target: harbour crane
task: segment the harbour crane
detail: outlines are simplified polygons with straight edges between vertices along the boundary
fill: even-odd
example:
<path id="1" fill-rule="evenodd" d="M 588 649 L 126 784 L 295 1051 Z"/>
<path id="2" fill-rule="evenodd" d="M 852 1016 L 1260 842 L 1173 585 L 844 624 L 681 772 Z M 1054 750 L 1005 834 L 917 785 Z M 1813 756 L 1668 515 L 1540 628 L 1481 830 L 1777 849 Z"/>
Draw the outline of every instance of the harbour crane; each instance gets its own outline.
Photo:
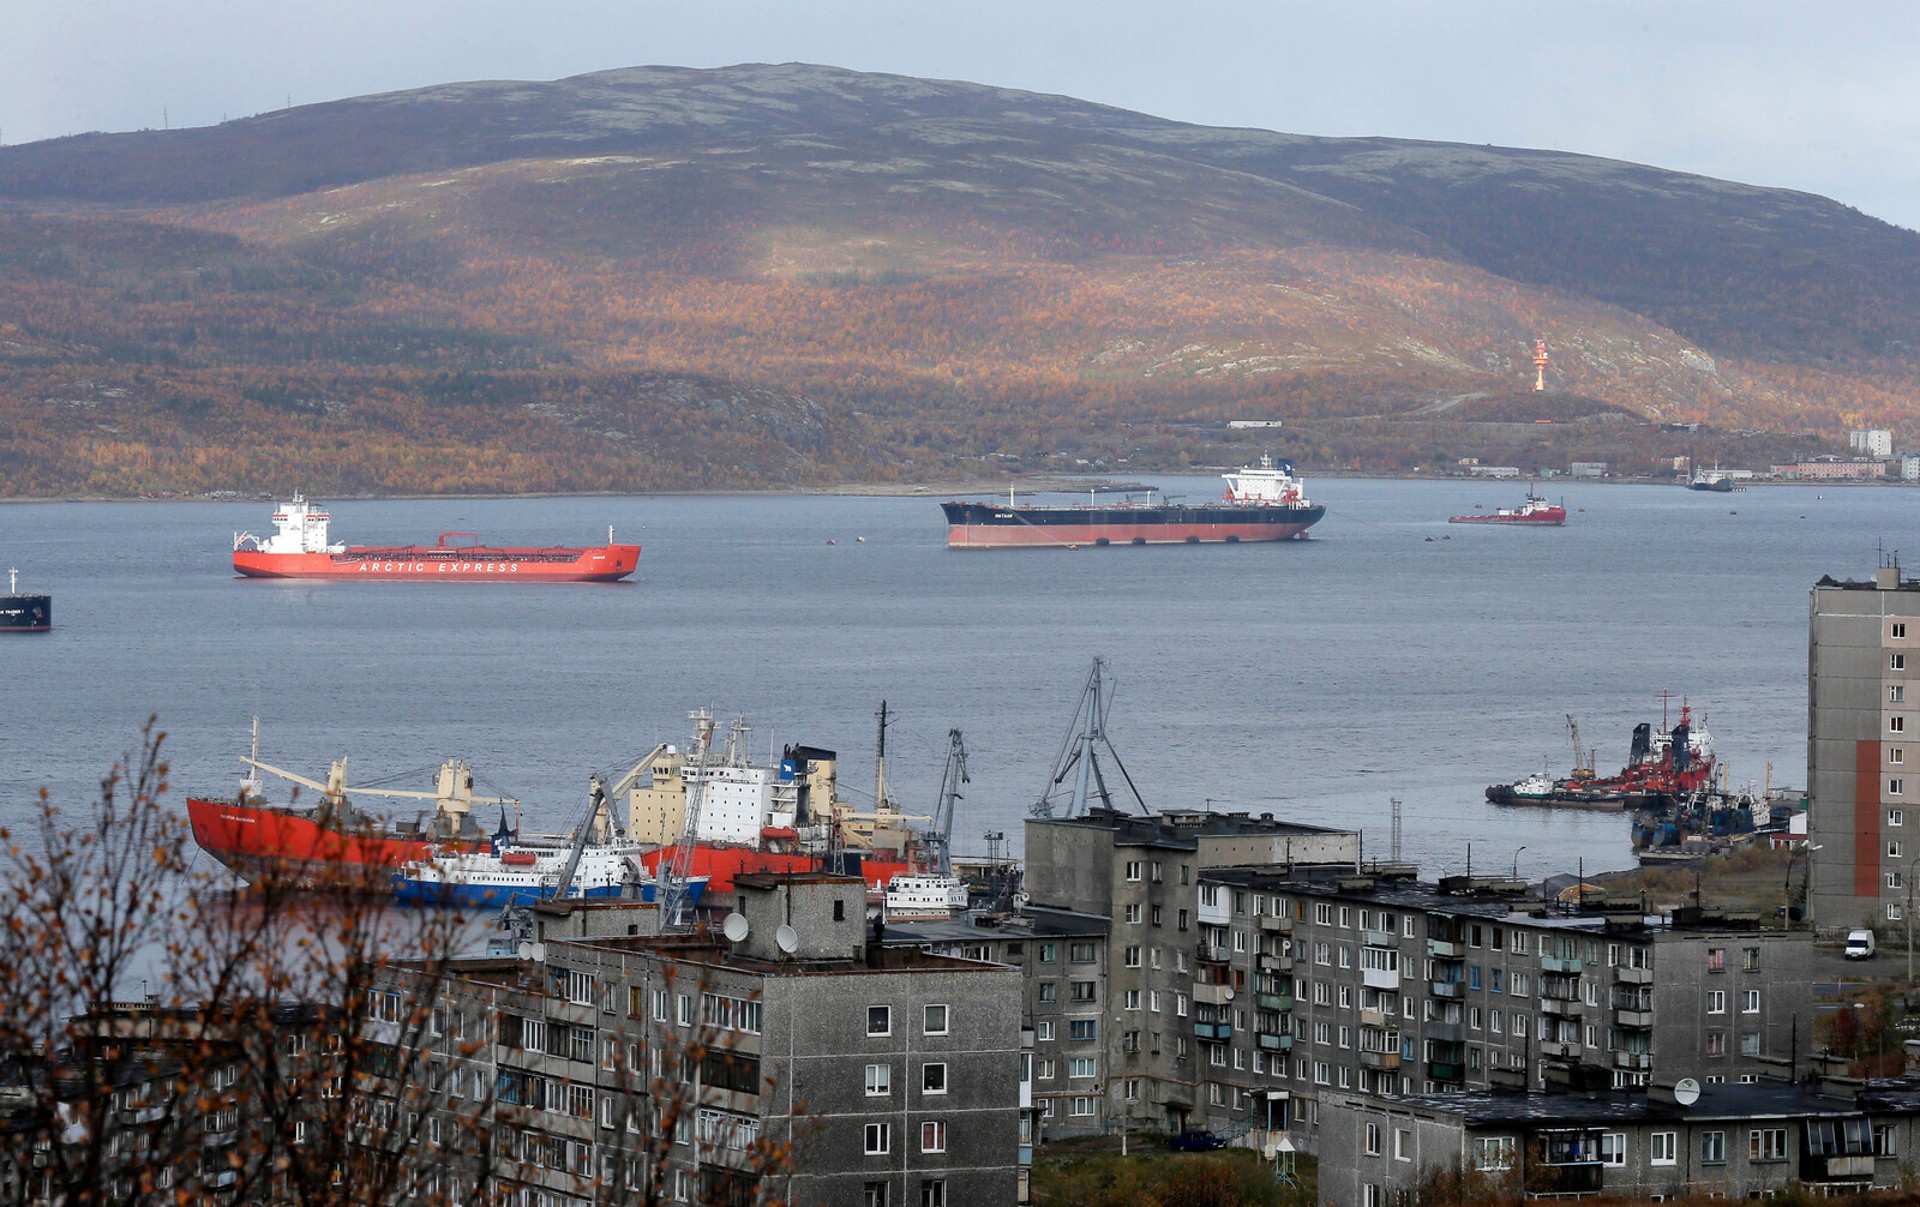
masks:
<path id="1" fill-rule="evenodd" d="M 950 838 L 956 804 L 962 798 L 961 786 L 970 782 L 967 767 L 967 754 L 960 728 L 950 729 L 950 746 L 943 772 L 938 800 L 927 832 L 923 840 L 928 851 L 931 870 L 935 875 L 946 876 L 951 875 Z"/>
<path id="2" fill-rule="evenodd" d="M 1096 657 L 1065 740 L 1056 760 L 1053 774 L 1046 789 L 1029 811 L 1032 817 L 1047 819 L 1054 817 L 1053 793 L 1071 773 L 1076 773 L 1073 791 L 1067 805 L 1066 817 L 1084 816 L 1090 795 L 1097 794 L 1103 807 L 1112 808 L 1112 797 L 1098 762 L 1098 749 L 1104 747 L 1132 793 L 1143 814 L 1149 811 L 1106 735 L 1105 721 L 1110 702 L 1107 697 L 1104 658 Z"/>

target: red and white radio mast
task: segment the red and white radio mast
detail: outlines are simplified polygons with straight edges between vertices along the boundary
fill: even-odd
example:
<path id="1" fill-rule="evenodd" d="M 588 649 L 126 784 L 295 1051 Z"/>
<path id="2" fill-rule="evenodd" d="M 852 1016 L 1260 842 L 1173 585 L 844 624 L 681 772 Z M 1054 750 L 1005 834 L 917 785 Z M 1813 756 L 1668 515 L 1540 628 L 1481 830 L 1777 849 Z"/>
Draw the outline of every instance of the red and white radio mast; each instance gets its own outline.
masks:
<path id="1" fill-rule="evenodd" d="M 1545 388 L 1544 375 L 1549 359 L 1544 338 L 1536 340 L 1535 351 L 1533 362 L 1536 368 L 1536 380 L 1533 388 L 1535 392 L 1544 392 Z"/>

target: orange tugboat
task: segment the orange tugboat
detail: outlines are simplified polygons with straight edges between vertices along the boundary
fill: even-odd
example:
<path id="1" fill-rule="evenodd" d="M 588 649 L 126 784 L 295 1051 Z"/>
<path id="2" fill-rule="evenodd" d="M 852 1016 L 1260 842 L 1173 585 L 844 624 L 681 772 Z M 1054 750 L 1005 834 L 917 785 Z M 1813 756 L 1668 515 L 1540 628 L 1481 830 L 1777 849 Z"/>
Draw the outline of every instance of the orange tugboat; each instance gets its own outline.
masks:
<path id="1" fill-rule="evenodd" d="M 263 578 L 344 578 L 424 581 L 611 582 L 633 575 L 642 548 L 638 545 L 614 544 L 611 526 L 606 546 L 590 547 L 503 548 L 480 545 L 472 533 L 445 533 L 431 546 L 357 547 L 328 541 L 329 514 L 297 493 L 290 502 L 277 506 L 272 518 L 279 531 L 267 539 L 243 532 L 234 536 L 233 567 L 239 576 Z M 455 538 L 466 538 L 472 543 L 448 543 Z"/>

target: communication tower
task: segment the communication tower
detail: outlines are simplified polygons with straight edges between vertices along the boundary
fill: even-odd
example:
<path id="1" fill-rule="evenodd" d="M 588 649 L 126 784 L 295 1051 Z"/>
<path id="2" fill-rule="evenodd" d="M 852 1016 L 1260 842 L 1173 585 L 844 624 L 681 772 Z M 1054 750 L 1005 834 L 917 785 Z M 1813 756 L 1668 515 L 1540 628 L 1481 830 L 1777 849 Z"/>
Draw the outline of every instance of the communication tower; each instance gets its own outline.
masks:
<path id="1" fill-rule="evenodd" d="M 1533 387 L 1535 392 L 1545 392 L 1544 374 L 1549 361 L 1546 344 L 1544 338 L 1536 339 L 1535 351 L 1533 362 L 1536 368 L 1536 380 Z"/>

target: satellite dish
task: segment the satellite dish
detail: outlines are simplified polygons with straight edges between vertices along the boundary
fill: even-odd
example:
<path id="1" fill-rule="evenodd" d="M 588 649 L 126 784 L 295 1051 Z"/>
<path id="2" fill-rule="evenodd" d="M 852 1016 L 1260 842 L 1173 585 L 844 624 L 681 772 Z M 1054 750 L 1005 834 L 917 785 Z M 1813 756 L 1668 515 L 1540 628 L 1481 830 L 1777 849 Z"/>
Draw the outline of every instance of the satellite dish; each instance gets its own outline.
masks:
<path id="1" fill-rule="evenodd" d="M 790 955 L 797 950 L 799 943 L 799 937 L 797 932 L 792 926 L 783 924 L 777 929 L 775 937 L 776 945 L 782 953 Z"/>
<path id="2" fill-rule="evenodd" d="M 1701 1085 L 1695 1078 L 1682 1078 L 1674 1086 L 1673 1095 L 1676 1103 L 1682 1106 L 1690 1106 L 1698 1100 L 1701 1094 Z"/>
<path id="3" fill-rule="evenodd" d="M 723 933 L 729 941 L 736 944 L 745 939 L 749 932 L 749 923 L 745 916 L 736 911 L 727 915 L 723 923 Z"/>
<path id="4" fill-rule="evenodd" d="M 1235 996 L 1235 991 L 1230 987 L 1225 987 L 1222 992 L 1222 996 L 1225 1001 L 1230 1002 L 1234 1000 Z"/>

